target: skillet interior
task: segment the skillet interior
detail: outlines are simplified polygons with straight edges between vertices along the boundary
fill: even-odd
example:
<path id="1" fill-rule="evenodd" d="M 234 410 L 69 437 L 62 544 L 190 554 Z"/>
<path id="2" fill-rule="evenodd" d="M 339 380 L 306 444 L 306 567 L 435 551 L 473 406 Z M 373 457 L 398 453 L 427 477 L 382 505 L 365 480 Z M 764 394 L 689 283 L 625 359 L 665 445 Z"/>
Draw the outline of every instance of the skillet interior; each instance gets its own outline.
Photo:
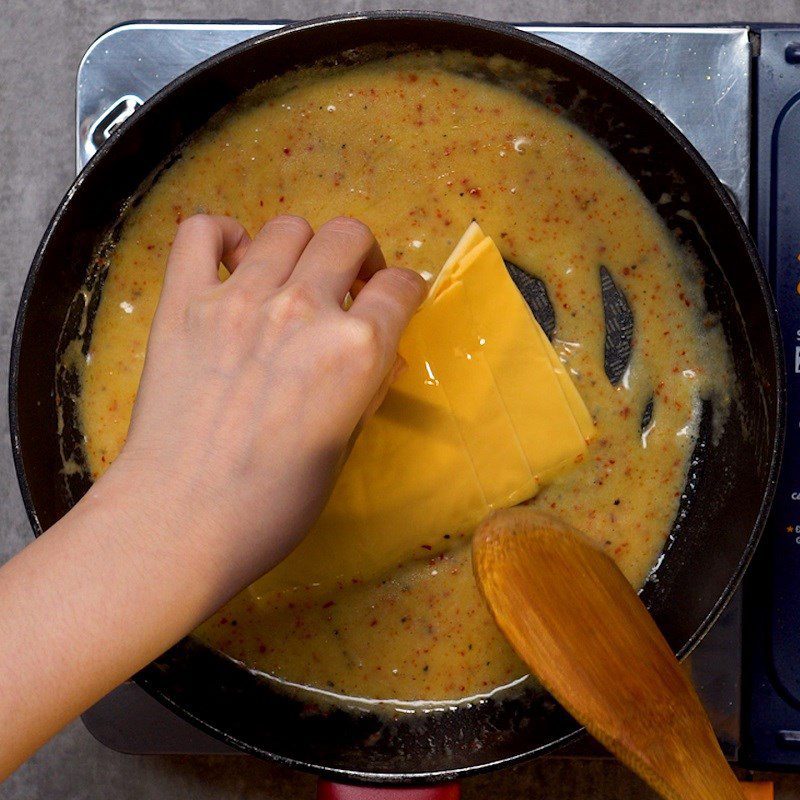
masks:
<path id="1" fill-rule="evenodd" d="M 672 542 L 654 578 L 643 588 L 644 599 L 676 652 L 686 655 L 710 625 L 734 589 L 754 547 L 773 488 L 782 424 L 782 373 L 774 309 L 755 250 L 727 194 L 687 142 L 646 101 L 597 68 L 557 46 L 502 26 L 442 15 L 388 13 L 309 23 L 251 40 L 213 58 L 169 86 L 126 123 L 98 153 L 62 202 L 35 258 L 22 298 L 13 344 L 10 394 L 12 442 L 25 503 L 37 535 L 65 513 L 71 502 L 61 471 L 54 379 L 60 333 L 69 312 L 74 326 L 83 309 L 70 307 L 103 238 L 114 227 L 126 202 L 137 193 L 143 181 L 217 110 L 254 85 L 289 68 L 370 45 L 463 48 L 483 55 L 501 54 L 553 72 L 547 98 L 612 152 L 653 203 L 668 196 L 656 208 L 678 237 L 695 247 L 704 265 L 709 309 L 721 316 L 731 348 L 740 392 L 720 439 L 701 438 Z M 388 725 L 374 716 L 316 709 L 278 695 L 260 679 L 187 638 L 136 677 L 141 684 L 170 707 L 236 747 L 340 778 L 377 781 L 429 781 L 504 764 L 544 751 L 576 734 L 578 726 L 547 696 L 497 702 L 401 718 Z M 77 495 L 87 487 L 79 481 L 70 488 Z"/>

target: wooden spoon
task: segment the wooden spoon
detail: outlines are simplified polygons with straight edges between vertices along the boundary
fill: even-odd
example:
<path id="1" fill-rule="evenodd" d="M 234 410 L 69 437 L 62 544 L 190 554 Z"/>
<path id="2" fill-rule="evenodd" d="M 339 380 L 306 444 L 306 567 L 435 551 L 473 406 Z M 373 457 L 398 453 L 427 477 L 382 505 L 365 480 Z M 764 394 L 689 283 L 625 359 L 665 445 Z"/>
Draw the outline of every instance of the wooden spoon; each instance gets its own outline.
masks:
<path id="1" fill-rule="evenodd" d="M 473 539 L 473 562 L 478 584 L 502 632 L 546 689 L 599 741 L 667 800 L 741 800 L 746 796 L 725 759 L 694 688 L 638 596 L 610 557 L 582 534 L 563 523 L 527 506 L 495 512 L 479 528 Z"/>

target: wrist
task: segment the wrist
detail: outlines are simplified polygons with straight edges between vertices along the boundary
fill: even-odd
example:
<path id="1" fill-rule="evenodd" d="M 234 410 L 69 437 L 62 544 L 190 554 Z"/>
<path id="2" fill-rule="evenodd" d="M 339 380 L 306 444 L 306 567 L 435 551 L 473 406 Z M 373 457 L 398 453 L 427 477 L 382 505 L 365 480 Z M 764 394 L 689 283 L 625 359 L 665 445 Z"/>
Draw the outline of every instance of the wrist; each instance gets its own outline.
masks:
<path id="1" fill-rule="evenodd" d="M 268 567 L 253 566 L 253 560 L 243 542 L 252 537 L 230 511 L 228 503 L 222 503 L 198 480 L 177 471 L 170 474 L 123 452 L 91 488 L 73 511 L 84 527 L 93 529 L 99 540 L 113 540 L 114 548 L 123 549 L 143 570 L 160 572 L 163 579 L 178 585 L 186 584 L 186 602 L 191 605 L 193 594 L 201 601 L 207 616 Z"/>

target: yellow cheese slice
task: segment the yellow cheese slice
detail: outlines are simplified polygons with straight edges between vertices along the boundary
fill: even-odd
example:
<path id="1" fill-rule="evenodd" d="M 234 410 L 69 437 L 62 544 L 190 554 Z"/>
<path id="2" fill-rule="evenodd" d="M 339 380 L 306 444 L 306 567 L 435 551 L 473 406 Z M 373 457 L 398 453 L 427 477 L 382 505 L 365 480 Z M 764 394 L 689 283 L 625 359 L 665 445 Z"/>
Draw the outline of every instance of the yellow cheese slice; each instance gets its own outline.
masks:
<path id="1" fill-rule="evenodd" d="M 490 363 L 473 326 L 464 284 L 459 282 L 449 286 L 439 294 L 430 309 L 425 309 L 412 320 L 423 338 L 426 361 L 434 378 L 443 389 L 485 498 L 487 510 L 516 504 L 532 496 L 538 483 L 528 464 L 525 452 L 520 444 L 513 421 L 507 413 L 505 404 L 496 384 Z"/>
<path id="2" fill-rule="evenodd" d="M 540 329 L 527 304 L 508 275 L 503 259 L 493 241 L 486 237 L 463 257 L 452 278 L 465 286 L 474 322 L 493 372 L 498 378 L 498 388 L 503 397 L 507 412 L 519 435 L 532 472 L 544 480 L 551 478 L 563 467 L 572 463 L 586 449 L 586 442 L 565 393 L 558 371 L 568 378 L 548 340 L 540 335 Z"/>
<path id="3" fill-rule="evenodd" d="M 584 438 L 588 442 L 593 438 L 595 429 L 593 419 L 582 398 L 543 329 L 537 325 L 538 331 L 549 356 L 552 367 L 558 378 L 576 422 Z"/>
<path id="4" fill-rule="evenodd" d="M 431 303 L 451 281 L 453 272 L 458 269 L 460 260 L 469 253 L 471 249 L 477 245 L 486 237 L 477 223 L 473 221 L 466 230 L 450 255 L 443 265 L 434 279 L 423 307 Z"/>
<path id="5" fill-rule="evenodd" d="M 398 350 L 409 366 L 394 383 L 380 409 L 365 425 L 319 520 L 299 547 L 284 561 L 251 588 L 257 594 L 312 585 L 331 586 L 379 577 L 403 562 L 441 548 L 444 536 L 473 528 L 491 509 L 519 504 L 535 494 L 540 484 L 584 457 L 593 429 L 591 418 L 567 372 L 515 286 L 493 241 L 473 222 L 435 280 L 429 296 L 404 333 Z"/>
<path id="6" fill-rule="evenodd" d="M 432 294 L 458 277 L 468 265 L 473 267 L 480 256 L 486 267 L 486 259 L 490 262 L 492 274 L 487 274 L 487 269 L 483 270 L 484 291 L 488 281 L 499 292 L 503 292 L 509 302 L 521 305 L 520 300 L 527 306 L 523 298 L 516 292 L 508 293 L 514 282 L 506 280 L 498 273 L 500 267 L 505 265 L 500 263 L 502 258 L 491 240 L 485 236 L 477 223 L 473 221 L 446 262 L 431 291 Z M 584 438 L 589 441 L 594 434 L 594 422 L 579 393 L 543 329 L 537 323 L 536 328 L 553 367 L 558 377 L 573 414 Z M 477 283 L 477 272 L 473 268 L 468 286 L 475 288 Z M 480 251 L 477 246 L 485 241 L 487 242 Z M 470 253 L 470 259 L 464 258 Z M 516 295 L 513 299 L 510 294 Z"/>

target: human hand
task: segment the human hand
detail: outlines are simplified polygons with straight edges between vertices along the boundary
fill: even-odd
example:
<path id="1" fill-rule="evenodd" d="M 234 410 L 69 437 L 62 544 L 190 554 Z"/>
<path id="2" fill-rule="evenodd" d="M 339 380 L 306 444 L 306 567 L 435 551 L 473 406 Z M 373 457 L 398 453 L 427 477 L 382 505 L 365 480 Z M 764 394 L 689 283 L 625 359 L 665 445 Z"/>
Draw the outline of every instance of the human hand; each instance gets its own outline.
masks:
<path id="1" fill-rule="evenodd" d="M 380 402 L 391 378 L 399 337 L 425 292 L 424 280 L 409 270 L 387 269 L 371 231 L 352 219 L 334 219 L 315 234 L 302 218 L 280 217 L 268 222 L 252 242 L 240 224 L 230 218 L 197 216 L 180 225 L 169 259 L 126 445 L 112 465 L 65 517 L 0 569 L 0 781 L 58 729 L 199 624 L 230 597 L 285 556 L 311 526 L 330 492 L 338 465 L 361 418 Z M 341 305 L 356 278 L 361 290 L 348 312 Z M 217 278 L 220 261 L 233 273 L 224 284 Z"/>
<path id="2" fill-rule="evenodd" d="M 181 534 L 191 536 L 195 547 L 215 550 L 231 569 L 231 583 L 244 585 L 282 559 L 309 529 L 325 503 L 346 448 L 364 414 L 376 409 L 390 383 L 399 337 L 425 293 L 425 282 L 411 270 L 388 268 L 369 228 L 354 220 L 342 217 L 324 224 L 315 235 L 306 220 L 286 215 L 269 221 L 252 242 L 240 224 L 231 218 L 199 215 L 181 223 L 169 257 L 161 299 L 152 326 L 144 369 L 126 444 L 109 472 L 108 482 L 124 473 L 124 481 L 159 502 L 185 509 Z M 348 312 L 341 305 L 356 278 L 366 282 Z M 218 263 L 223 262 L 232 274 L 226 282 L 218 280 Z"/>

